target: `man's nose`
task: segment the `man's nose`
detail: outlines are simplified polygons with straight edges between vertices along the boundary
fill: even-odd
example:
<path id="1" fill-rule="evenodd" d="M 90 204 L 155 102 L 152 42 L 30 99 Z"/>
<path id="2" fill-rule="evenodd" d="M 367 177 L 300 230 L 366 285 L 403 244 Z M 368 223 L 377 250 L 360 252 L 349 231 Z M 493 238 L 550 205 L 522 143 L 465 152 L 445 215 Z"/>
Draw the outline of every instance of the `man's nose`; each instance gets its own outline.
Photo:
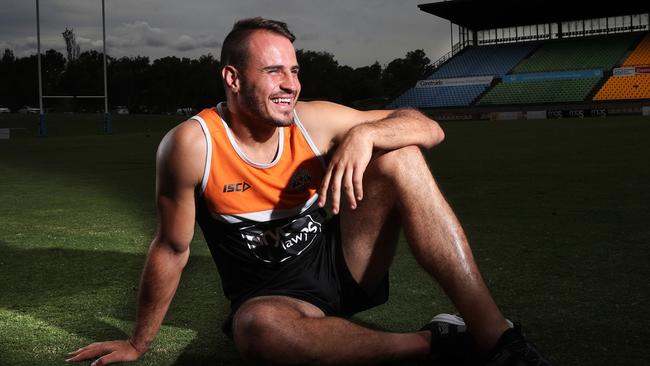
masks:
<path id="1" fill-rule="evenodd" d="M 286 91 L 292 91 L 292 92 L 297 90 L 299 83 L 296 75 L 292 72 L 285 72 L 280 85 L 281 88 Z"/>

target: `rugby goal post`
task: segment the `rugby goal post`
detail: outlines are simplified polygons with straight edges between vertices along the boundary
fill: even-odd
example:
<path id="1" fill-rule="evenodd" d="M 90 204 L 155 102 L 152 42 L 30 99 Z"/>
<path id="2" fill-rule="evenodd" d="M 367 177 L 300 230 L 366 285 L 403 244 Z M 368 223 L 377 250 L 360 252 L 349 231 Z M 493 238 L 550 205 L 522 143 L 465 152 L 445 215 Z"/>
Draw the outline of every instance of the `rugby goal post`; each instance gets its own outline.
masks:
<path id="1" fill-rule="evenodd" d="M 105 21 L 105 0 L 101 0 L 102 18 L 102 36 L 103 58 L 103 75 L 104 95 L 43 95 L 42 81 L 40 35 L 40 19 L 39 0 L 35 0 L 36 4 L 37 38 L 37 54 L 38 76 L 39 100 L 39 122 L 38 135 L 43 137 L 47 136 L 47 125 L 46 116 L 43 103 L 44 98 L 104 98 L 104 109 L 103 130 L 105 134 L 112 134 L 112 122 L 110 113 L 108 107 L 107 78 L 106 34 Z"/>

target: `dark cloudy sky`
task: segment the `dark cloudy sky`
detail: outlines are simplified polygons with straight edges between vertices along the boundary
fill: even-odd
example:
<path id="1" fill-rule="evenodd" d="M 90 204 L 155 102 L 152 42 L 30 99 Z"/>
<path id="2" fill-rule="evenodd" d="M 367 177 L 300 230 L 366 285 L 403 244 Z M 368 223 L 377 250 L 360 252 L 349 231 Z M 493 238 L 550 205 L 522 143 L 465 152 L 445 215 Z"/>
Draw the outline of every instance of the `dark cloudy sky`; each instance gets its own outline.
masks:
<path id="1" fill-rule="evenodd" d="M 236 19 L 258 15 L 287 22 L 297 37 L 296 48 L 331 52 L 341 64 L 355 67 L 368 65 L 376 61 L 385 64 L 411 50 L 422 48 L 433 61 L 450 50 L 449 22 L 421 11 L 416 5 L 429 1 L 417 0 L 240 0 L 235 1 L 213 0 L 105 0 L 108 54 L 115 57 L 142 55 L 153 59 L 170 55 L 194 58 L 210 52 L 218 58 L 222 40 Z M 73 28 L 82 50 L 101 49 L 101 0 L 40 0 L 42 50 L 53 48 L 64 52 L 65 45 L 61 34 L 66 27 Z M 36 20 L 34 0 L 0 0 L 0 49 L 11 48 L 18 57 L 36 53 Z"/>

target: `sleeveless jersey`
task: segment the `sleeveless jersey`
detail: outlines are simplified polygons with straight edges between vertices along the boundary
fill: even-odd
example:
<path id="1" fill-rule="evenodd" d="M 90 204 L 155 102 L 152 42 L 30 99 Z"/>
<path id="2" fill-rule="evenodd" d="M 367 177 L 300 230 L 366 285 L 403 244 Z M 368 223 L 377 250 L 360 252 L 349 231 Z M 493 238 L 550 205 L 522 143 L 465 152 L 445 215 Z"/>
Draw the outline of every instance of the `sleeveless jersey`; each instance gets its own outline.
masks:
<path id="1" fill-rule="evenodd" d="M 325 164 L 321 155 L 294 110 L 294 122 L 291 126 L 278 128 L 279 140 L 276 156 L 270 164 L 259 164 L 249 159 L 237 143 L 232 132 L 224 119 L 223 102 L 215 108 L 205 109 L 192 118 L 200 124 L 206 137 L 207 149 L 206 163 L 200 190 L 197 194 L 197 222 L 201 228 L 221 277 L 224 294 L 234 303 L 248 296 L 293 263 L 297 262 L 322 241 L 325 212 L 316 205 L 318 197 L 317 190 L 325 173 Z"/>

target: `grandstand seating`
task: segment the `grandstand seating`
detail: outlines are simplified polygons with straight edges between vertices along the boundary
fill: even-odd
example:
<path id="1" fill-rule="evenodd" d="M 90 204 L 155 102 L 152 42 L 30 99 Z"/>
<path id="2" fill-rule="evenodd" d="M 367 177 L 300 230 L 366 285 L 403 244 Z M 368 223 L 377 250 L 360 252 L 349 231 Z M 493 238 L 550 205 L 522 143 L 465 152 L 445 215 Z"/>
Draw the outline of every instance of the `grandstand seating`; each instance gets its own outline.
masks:
<path id="1" fill-rule="evenodd" d="M 643 39 L 632 53 L 628 57 L 625 61 L 622 66 L 633 66 L 650 65 L 650 33 L 648 33 Z"/>
<path id="2" fill-rule="evenodd" d="M 618 64 L 625 53 L 638 38 L 639 33 L 621 33 L 617 34 L 580 38 L 574 38 L 550 41 L 543 44 L 528 58 L 514 68 L 512 73 L 526 73 L 550 71 L 590 69 L 598 68 L 608 70 Z"/>
<path id="3" fill-rule="evenodd" d="M 476 46 L 468 47 L 439 68 L 427 79 L 437 79 L 461 77 L 493 75 L 494 76 L 501 77 L 509 71 L 535 48 L 539 44 L 536 42 L 484 46 Z"/>
<path id="4" fill-rule="evenodd" d="M 512 67 L 518 63 L 536 47 L 537 43 L 527 43 L 469 47 L 446 63 L 428 77 L 429 80 L 479 76 L 490 76 L 503 77 Z M 406 106 L 421 108 L 429 108 L 453 106 L 467 106 L 484 91 L 488 85 L 457 85 L 455 86 L 442 86 L 427 88 L 411 88 L 388 105 L 392 108 Z"/>
<path id="5" fill-rule="evenodd" d="M 607 81 L 594 97 L 593 100 L 613 100 L 636 99 L 650 99 L 650 74 L 642 74 L 642 75 L 610 77 Z"/>
<path id="6" fill-rule="evenodd" d="M 488 85 L 468 85 L 464 86 L 442 86 L 426 88 L 421 88 L 415 87 L 410 89 L 395 100 L 388 107 L 393 108 L 408 106 L 418 108 L 447 107 L 445 106 L 464 106 L 468 105 L 485 90 Z"/>
<path id="7" fill-rule="evenodd" d="M 474 102 L 477 106 L 523 104 L 564 103 L 585 101 L 602 80 L 602 73 L 610 73 L 613 68 L 619 65 L 631 48 L 638 42 L 642 33 L 622 33 L 531 42 L 468 47 L 432 73 L 427 79 L 449 81 L 444 79 L 483 76 L 494 76 L 498 82 L 490 89 L 490 85 L 464 85 L 424 87 L 413 87 L 391 103 L 389 107 L 411 106 L 418 108 L 428 108 L 470 106 Z M 610 77 L 593 99 L 600 100 L 650 99 L 650 74 Z M 650 66 L 650 33 L 644 33 L 645 37 L 624 61 L 623 66 Z"/>
<path id="8" fill-rule="evenodd" d="M 600 79 L 598 78 L 583 78 L 571 80 L 554 80 L 534 81 L 510 83 L 502 83 L 498 84 L 481 98 L 476 105 L 522 104 L 549 103 L 555 103 L 583 101 L 588 95 Z"/>

